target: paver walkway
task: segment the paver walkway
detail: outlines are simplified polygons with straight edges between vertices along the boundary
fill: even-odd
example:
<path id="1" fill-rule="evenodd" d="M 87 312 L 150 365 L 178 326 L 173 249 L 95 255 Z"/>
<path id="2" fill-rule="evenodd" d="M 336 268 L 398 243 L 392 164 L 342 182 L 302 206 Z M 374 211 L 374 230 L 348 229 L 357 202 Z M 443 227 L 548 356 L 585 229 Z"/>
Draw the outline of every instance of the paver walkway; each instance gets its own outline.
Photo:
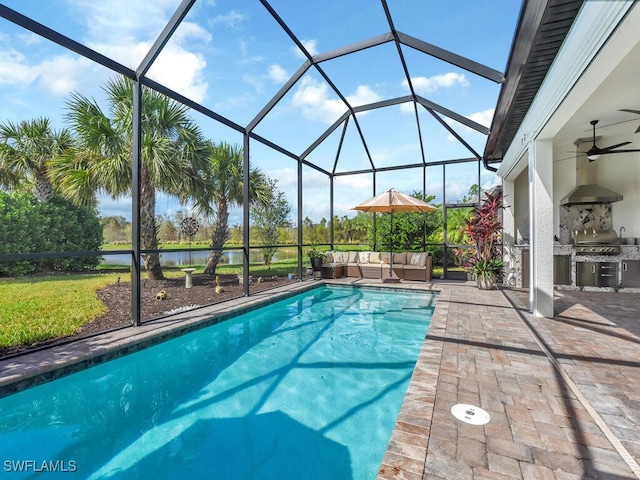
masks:
<path id="1" fill-rule="evenodd" d="M 553 319 L 534 318 L 527 313 L 528 291 L 480 291 L 472 283 L 434 285 L 441 290 L 435 315 L 378 478 L 429 479 L 531 479 L 640 478 L 640 338 L 637 334 L 640 296 L 633 294 L 604 294 L 600 297 L 589 292 L 556 292 L 557 316 Z M 492 419 L 485 426 L 471 425 L 457 420 L 449 410 L 457 403 L 474 405 L 488 412 Z"/>

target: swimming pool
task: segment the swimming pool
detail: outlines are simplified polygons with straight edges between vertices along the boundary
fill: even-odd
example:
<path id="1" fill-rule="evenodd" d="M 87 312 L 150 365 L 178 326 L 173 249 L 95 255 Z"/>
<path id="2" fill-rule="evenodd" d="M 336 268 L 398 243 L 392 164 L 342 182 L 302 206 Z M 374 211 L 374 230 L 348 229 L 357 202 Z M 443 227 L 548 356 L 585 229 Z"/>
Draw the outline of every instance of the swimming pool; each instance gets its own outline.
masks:
<path id="1" fill-rule="evenodd" d="M 0 448 L 3 472 L 12 473 L 11 478 L 33 477 L 35 472 L 49 472 L 43 478 L 69 478 L 69 470 L 78 478 L 327 479 L 375 479 L 433 312 L 436 295 L 425 292 L 323 286 L 135 353 L 0 399 Z"/>

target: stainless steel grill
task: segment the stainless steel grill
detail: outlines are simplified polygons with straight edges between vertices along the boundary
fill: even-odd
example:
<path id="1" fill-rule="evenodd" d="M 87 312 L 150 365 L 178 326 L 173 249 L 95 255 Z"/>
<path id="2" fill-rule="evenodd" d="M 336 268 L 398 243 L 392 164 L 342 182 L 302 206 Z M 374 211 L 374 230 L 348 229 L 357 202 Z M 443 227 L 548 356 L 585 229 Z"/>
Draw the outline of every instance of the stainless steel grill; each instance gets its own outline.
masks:
<path id="1" fill-rule="evenodd" d="M 620 253 L 620 243 L 616 232 L 612 230 L 605 230 L 587 229 L 579 230 L 574 230 L 575 247 L 575 253 L 579 255 L 616 255 Z"/>

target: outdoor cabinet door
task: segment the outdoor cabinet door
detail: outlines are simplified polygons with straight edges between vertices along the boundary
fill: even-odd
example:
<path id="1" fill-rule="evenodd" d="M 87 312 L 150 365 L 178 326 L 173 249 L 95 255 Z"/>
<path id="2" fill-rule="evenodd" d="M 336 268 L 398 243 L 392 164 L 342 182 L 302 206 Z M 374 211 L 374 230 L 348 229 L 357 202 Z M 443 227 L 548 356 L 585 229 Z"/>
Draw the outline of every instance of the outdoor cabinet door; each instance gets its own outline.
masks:
<path id="1" fill-rule="evenodd" d="M 640 260 L 622 260 L 622 288 L 640 288 Z"/>
<path id="2" fill-rule="evenodd" d="M 596 263 L 588 262 L 576 262 L 576 284 L 581 287 L 588 286 L 596 286 Z"/>
<path id="3" fill-rule="evenodd" d="M 559 285 L 571 285 L 571 255 L 554 255 L 554 284 Z"/>

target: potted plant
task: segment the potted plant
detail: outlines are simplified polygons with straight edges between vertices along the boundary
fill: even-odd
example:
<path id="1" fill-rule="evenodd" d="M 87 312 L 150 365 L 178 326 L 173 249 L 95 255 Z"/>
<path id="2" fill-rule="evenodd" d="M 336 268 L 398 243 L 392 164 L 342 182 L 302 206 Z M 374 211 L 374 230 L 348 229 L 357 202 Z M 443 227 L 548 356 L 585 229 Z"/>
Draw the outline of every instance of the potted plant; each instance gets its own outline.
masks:
<path id="1" fill-rule="evenodd" d="M 308 255 L 310 259 L 312 268 L 315 271 L 320 271 L 324 260 L 326 258 L 326 254 L 320 251 L 314 246 L 309 250 Z"/>
<path id="2" fill-rule="evenodd" d="M 501 192 L 494 194 L 486 192 L 484 202 L 475 208 L 472 216 L 465 221 L 465 232 L 475 245 L 475 254 L 468 260 L 467 268 L 481 289 L 488 289 L 492 288 L 501 272 L 503 265 L 501 253 L 499 248 L 502 236 L 502 222 L 500 210 L 504 207 Z"/>

